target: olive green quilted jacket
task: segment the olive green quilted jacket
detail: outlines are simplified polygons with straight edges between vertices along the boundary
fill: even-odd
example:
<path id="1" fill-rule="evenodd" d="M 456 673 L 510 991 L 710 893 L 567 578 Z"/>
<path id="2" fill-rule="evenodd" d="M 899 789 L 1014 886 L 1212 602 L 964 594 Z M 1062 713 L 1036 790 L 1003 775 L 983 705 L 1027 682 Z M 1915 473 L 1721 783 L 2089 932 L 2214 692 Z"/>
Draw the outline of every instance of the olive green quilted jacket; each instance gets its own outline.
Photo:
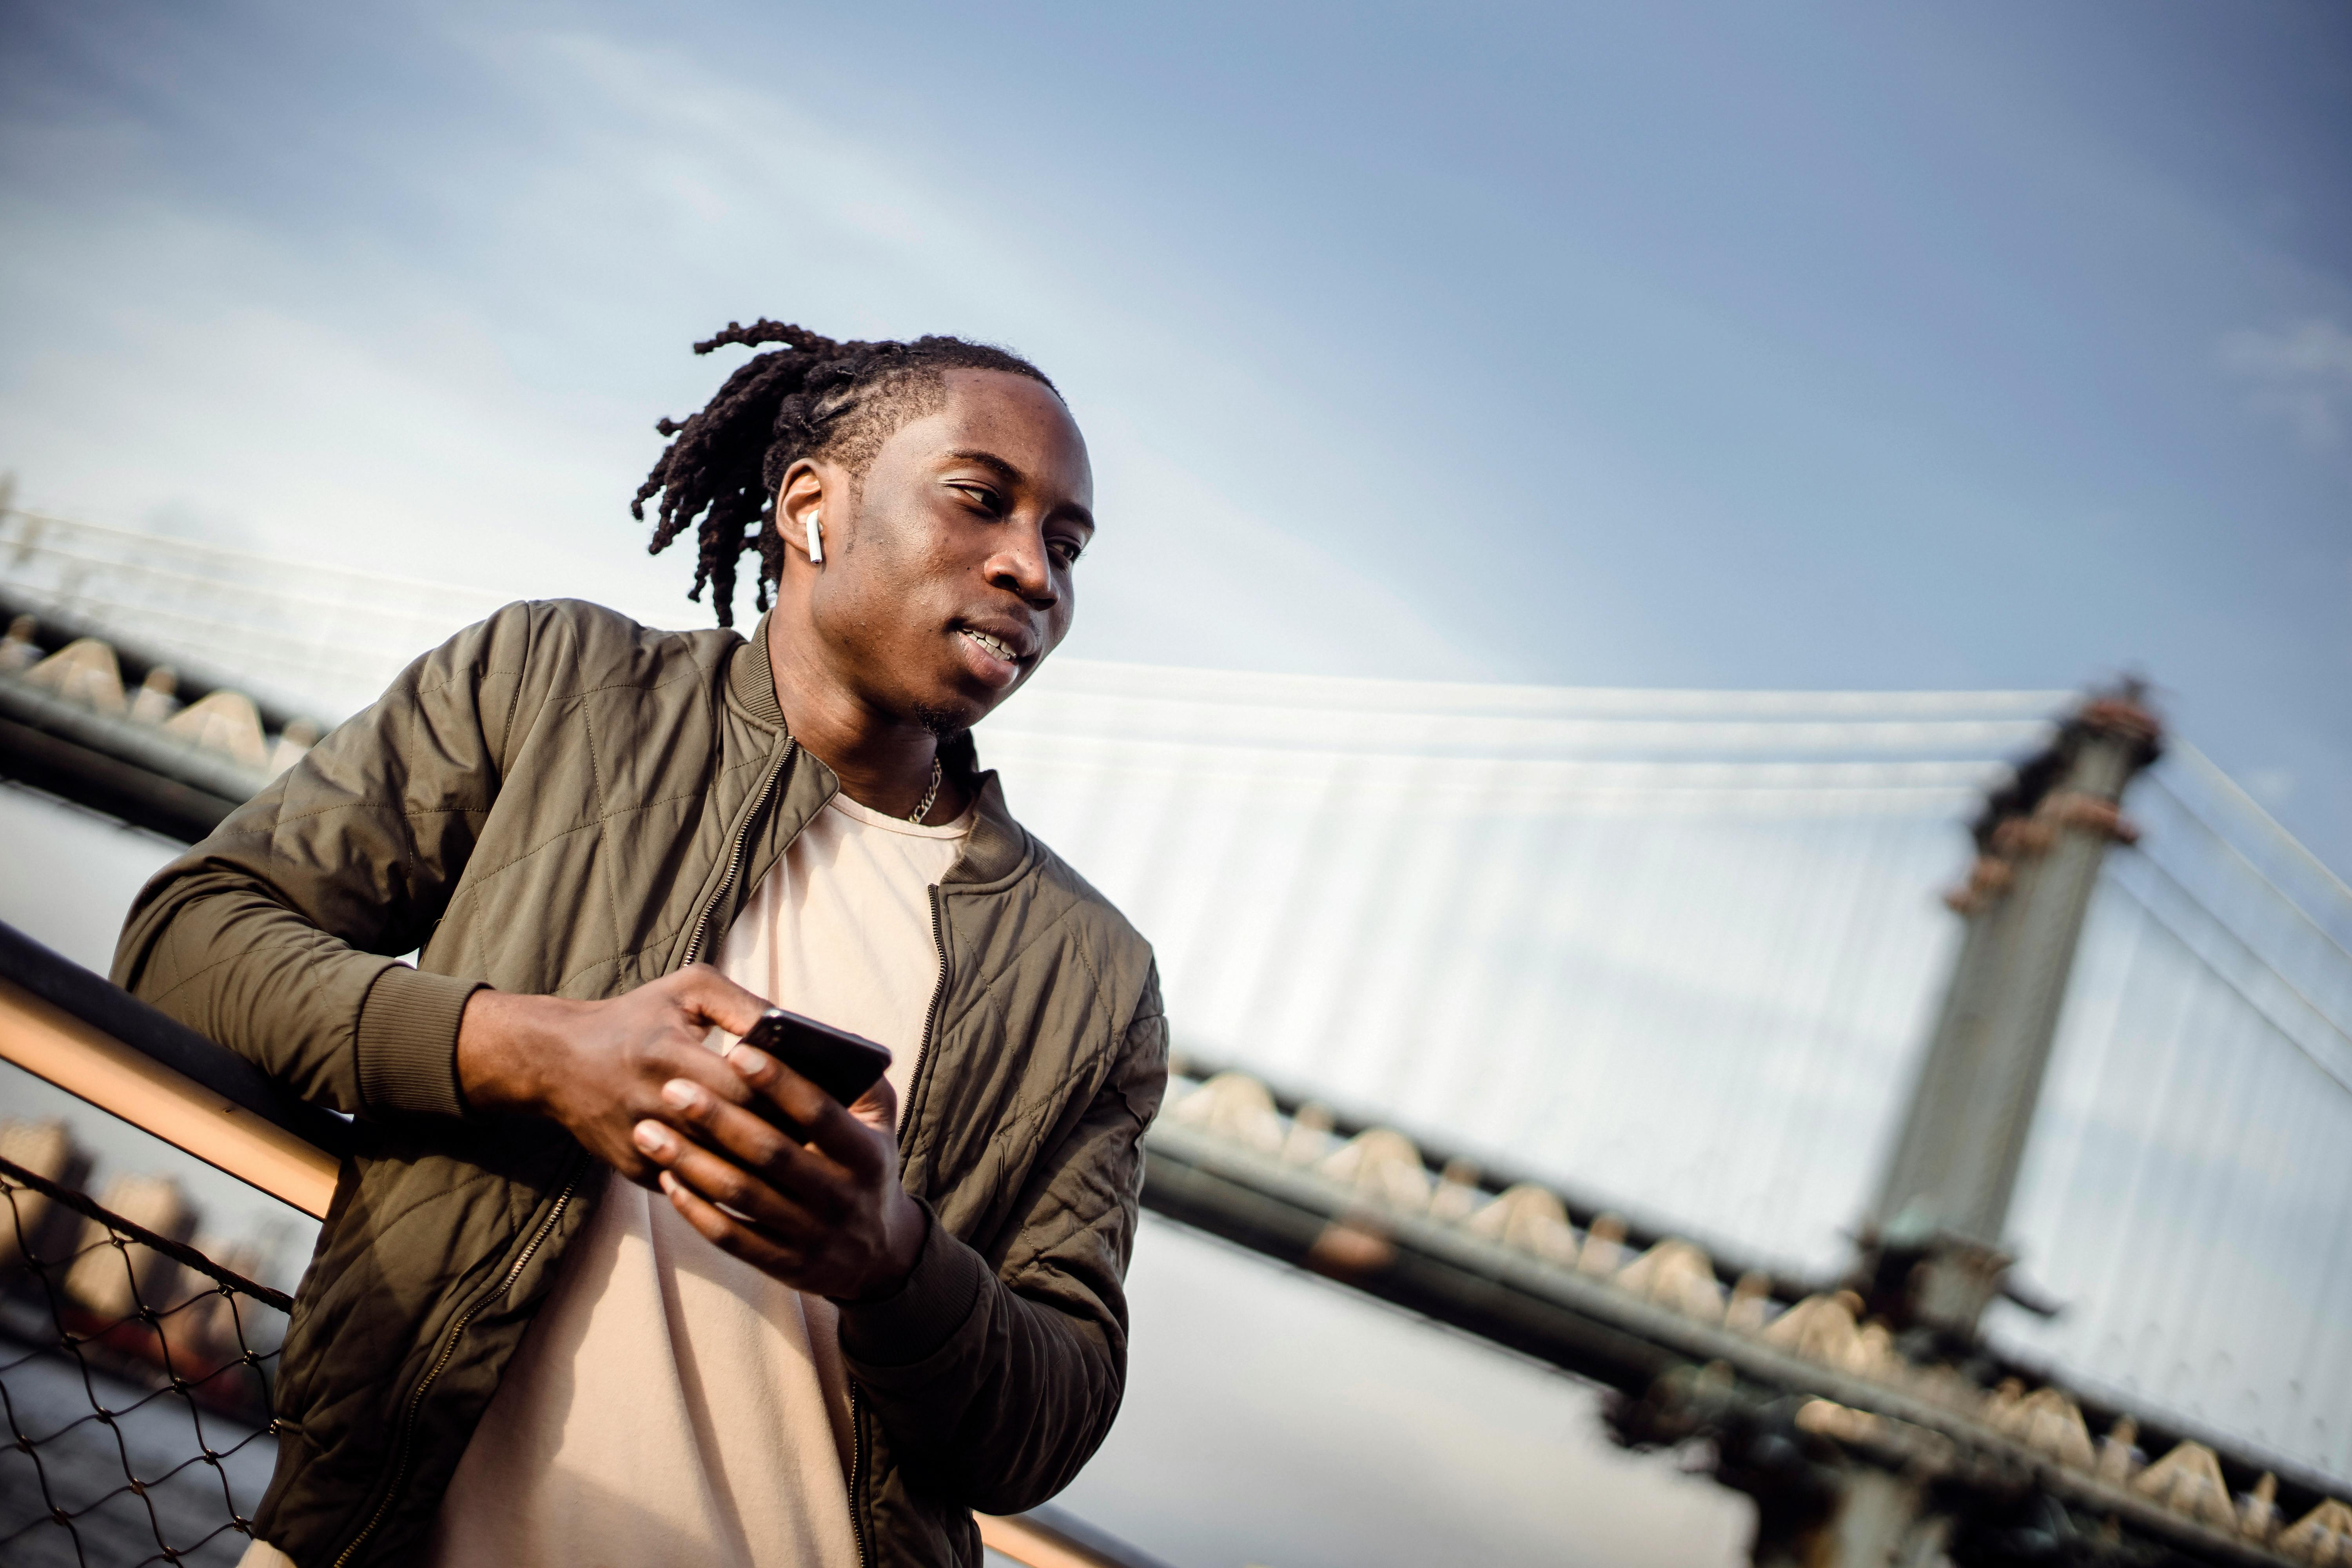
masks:
<path id="1" fill-rule="evenodd" d="M 131 912 L 114 963 L 117 982 L 353 1121 L 358 1137 L 298 1297 L 276 1392 L 284 1433 L 257 1532 L 307 1568 L 415 1561 L 466 1442 L 600 1192 L 599 1166 L 551 1122 L 467 1114 L 455 1080 L 455 1039 L 465 1000 L 475 988 L 606 998 L 712 953 L 747 897 L 838 784 L 828 768 L 791 743 L 773 689 L 764 634 L 655 632 L 592 605 L 555 602 L 511 605 L 415 663 L 384 695 L 150 882 Z M 1126 1315 L 1122 1284 L 1137 1215 L 1143 1132 L 1164 1090 L 1166 1037 L 1150 950 L 1115 909 L 1009 816 L 993 774 L 977 774 L 978 820 L 961 860 L 931 894 L 942 974 L 900 1130 L 904 1184 L 936 1217 L 916 1272 L 897 1296 L 842 1312 L 841 1337 L 853 1384 L 852 1511 L 863 1562 L 881 1565 L 979 1563 L 971 1513 L 1032 1507 L 1065 1486 L 1108 1433 L 1124 1387 Z M 971 769 L 968 739 L 947 760 Z"/>

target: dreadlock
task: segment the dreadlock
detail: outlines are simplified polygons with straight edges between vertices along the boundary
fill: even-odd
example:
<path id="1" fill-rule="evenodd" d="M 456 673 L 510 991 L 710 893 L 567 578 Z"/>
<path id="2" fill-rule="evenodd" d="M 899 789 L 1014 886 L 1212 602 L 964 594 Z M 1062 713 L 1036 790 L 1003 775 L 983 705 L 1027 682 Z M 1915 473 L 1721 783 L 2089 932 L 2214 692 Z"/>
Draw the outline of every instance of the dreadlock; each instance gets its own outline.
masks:
<path id="1" fill-rule="evenodd" d="M 772 522 L 778 489 L 786 469 L 801 458 L 834 460 L 861 478 L 890 435 L 905 422 L 934 410 L 945 397 L 945 372 L 957 369 L 995 370 L 1025 376 L 1055 391 L 1052 382 L 1031 363 L 1005 350 L 950 336 L 925 336 L 910 342 L 837 342 L 803 328 L 761 319 L 747 328 L 736 323 L 692 348 L 701 355 L 726 344 L 785 346 L 756 356 L 734 371 L 706 407 L 682 423 L 665 417 L 655 427 L 672 440 L 632 500 L 631 515 L 643 521 L 647 500 L 662 495 L 649 552 L 661 552 L 691 523 L 699 542 L 697 571 L 689 599 L 698 602 L 706 584 L 713 589 L 718 624 L 731 627 L 739 557 L 756 551 L 761 559 L 755 591 L 756 608 L 764 613 L 783 569 L 784 546 Z"/>

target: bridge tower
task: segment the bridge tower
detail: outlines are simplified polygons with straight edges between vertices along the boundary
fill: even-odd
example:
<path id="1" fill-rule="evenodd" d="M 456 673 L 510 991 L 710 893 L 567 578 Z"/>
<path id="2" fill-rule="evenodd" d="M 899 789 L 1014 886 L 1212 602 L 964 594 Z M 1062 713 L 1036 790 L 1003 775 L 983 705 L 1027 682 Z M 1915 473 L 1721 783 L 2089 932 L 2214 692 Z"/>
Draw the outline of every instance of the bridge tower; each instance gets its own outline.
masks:
<path id="1" fill-rule="evenodd" d="M 1992 795 L 1973 829 L 1978 853 L 1967 883 L 1948 900 L 1966 922 L 1963 940 L 1897 1140 L 1864 1229 L 1859 1276 L 1870 1306 L 1902 1328 L 1923 1331 L 1946 1352 L 1965 1352 L 1990 1300 L 2003 1290 L 2011 1264 L 2002 1235 L 2084 923 L 2107 847 L 2135 835 L 2117 807 L 2130 779 L 2158 755 L 2159 732 L 2136 682 L 2088 701 L 2007 787 Z"/>
<path id="2" fill-rule="evenodd" d="M 2004 1229 L 2084 924 L 2107 847 L 2135 837 L 2118 805 L 2130 780 L 2159 753 L 2159 731 L 2136 682 L 2090 700 L 1986 806 L 1973 828 L 1978 853 L 1966 883 L 1947 900 L 1966 922 L 1964 935 L 1896 1143 L 1861 1233 L 1853 1281 L 1872 1314 L 1895 1324 L 1914 1363 L 1965 1363 L 1978 1352 L 1982 1312 L 2000 1293 L 2043 1311 L 2010 1281 Z M 1953 1523 L 1919 1479 L 1850 1458 L 1797 1496 L 1762 1486 L 1755 1561 L 1767 1568 L 1905 1568 L 1943 1563 Z"/>

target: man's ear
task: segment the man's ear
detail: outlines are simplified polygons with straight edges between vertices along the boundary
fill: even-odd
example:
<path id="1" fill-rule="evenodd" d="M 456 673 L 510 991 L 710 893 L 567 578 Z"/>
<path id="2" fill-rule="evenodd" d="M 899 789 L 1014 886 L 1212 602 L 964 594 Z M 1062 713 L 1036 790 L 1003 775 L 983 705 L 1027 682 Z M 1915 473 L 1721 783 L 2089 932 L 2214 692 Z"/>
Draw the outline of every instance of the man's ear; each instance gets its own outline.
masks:
<path id="1" fill-rule="evenodd" d="M 828 485 L 826 474 L 807 458 L 794 460 L 779 485 L 774 522 L 788 552 L 809 558 L 812 554 L 812 521 L 821 530 L 834 521 L 839 509 L 827 507 L 828 497 L 839 494 L 839 484 Z M 824 535 L 820 531 L 816 535 L 816 550 L 821 552 Z"/>

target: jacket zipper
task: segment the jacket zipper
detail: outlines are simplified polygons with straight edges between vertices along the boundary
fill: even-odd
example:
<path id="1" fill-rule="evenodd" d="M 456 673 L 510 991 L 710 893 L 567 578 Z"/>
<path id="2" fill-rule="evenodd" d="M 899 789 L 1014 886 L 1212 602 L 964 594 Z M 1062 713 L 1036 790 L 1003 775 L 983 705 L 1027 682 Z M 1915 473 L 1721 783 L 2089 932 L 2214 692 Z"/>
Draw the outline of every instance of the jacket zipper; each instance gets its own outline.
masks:
<path id="1" fill-rule="evenodd" d="M 939 963 L 938 974 L 918 1048 L 914 1072 L 908 1079 L 908 1102 L 902 1116 L 898 1140 L 903 1157 L 934 1033 L 948 979 L 948 955 L 945 944 L 940 889 L 936 883 L 929 889 L 933 939 Z M 869 1560 L 862 1493 L 867 1454 L 865 1412 L 854 1377 L 849 1380 L 849 1401 L 853 1427 L 853 1456 L 849 1484 L 850 1507 L 859 1568 L 867 1568 Z"/>
<path id="2" fill-rule="evenodd" d="M 866 1450 L 865 1413 L 855 1380 L 851 1379 L 848 1385 L 853 1430 L 853 1456 L 849 1484 L 850 1510 L 856 1549 L 858 1568 L 866 1568 L 870 1561 L 864 1514 L 860 1500 L 860 1490 L 864 1476 Z"/>
<path id="3" fill-rule="evenodd" d="M 479 1312 L 506 1295 L 562 1217 L 578 1185 L 577 1174 L 563 1186 L 551 1210 L 497 1286 L 467 1309 L 446 1332 L 439 1355 L 413 1392 L 403 1417 L 403 1426 L 390 1487 L 360 1533 L 334 1561 L 333 1568 L 343 1568 L 368 1541 L 397 1499 L 405 1478 L 416 1415 L 425 1396 L 453 1357 L 461 1334 Z"/>
<path id="4" fill-rule="evenodd" d="M 908 1104 L 900 1124 L 898 1142 L 903 1159 L 912 1127 L 913 1108 L 924 1087 L 923 1078 L 948 979 L 948 954 L 944 936 L 941 889 L 937 883 L 928 889 L 933 938 L 938 962 L 938 975 L 928 1008 L 912 1074 L 908 1078 Z"/>
<path id="5" fill-rule="evenodd" d="M 741 868 L 751 834 L 796 749 L 796 739 L 788 736 L 777 763 L 772 767 L 742 818 L 721 878 L 712 896 L 698 916 L 678 966 L 683 968 L 698 961 L 713 914 Z"/>

